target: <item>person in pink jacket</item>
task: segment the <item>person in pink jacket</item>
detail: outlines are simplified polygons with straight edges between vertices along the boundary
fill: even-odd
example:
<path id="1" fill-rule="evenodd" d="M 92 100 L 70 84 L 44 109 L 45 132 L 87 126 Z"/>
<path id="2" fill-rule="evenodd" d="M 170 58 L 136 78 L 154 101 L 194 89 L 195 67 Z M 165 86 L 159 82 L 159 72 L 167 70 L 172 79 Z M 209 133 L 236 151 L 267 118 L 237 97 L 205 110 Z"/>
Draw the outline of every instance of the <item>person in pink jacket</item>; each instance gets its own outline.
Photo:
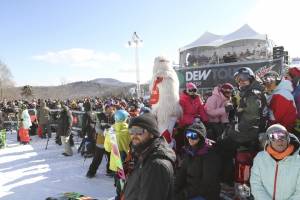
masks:
<path id="1" fill-rule="evenodd" d="M 229 83 L 224 83 L 223 85 L 217 86 L 213 89 L 212 94 L 207 100 L 204 108 L 208 116 L 208 136 L 206 136 L 210 139 L 215 140 L 221 135 L 224 130 L 226 125 L 229 121 L 228 116 L 230 111 L 233 110 L 233 105 L 231 101 L 231 98 L 234 87 Z"/>
<path id="2" fill-rule="evenodd" d="M 190 82 L 186 84 L 186 89 L 181 93 L 179 103 L 181 107 L 183 112 L 182 116 L 179 121 L 178 126 L 179 124 L 178 133 L 175 137 L 176 143 L 176 150 L 181 151 L 181 149 L 184 145 L 184 140 L 185 138 L 183 133 L 186 127 L 194 123 L 197 118 L 200 119 L 205 125 L 208 121 L 208 117 L 204 109 L 204 103 L 203 103 L 199 94 L 197 94 L 197 88 L 195 84 Z"/>

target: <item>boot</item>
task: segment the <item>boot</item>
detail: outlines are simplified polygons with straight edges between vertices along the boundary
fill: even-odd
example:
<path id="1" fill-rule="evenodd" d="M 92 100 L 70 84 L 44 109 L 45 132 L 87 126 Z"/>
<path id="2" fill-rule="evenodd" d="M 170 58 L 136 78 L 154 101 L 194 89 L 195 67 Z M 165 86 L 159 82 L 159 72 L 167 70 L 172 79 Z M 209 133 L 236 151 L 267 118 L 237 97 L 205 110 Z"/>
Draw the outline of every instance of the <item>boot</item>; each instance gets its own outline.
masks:
<path id="1" fill-rule="evenodd" d="M 91 178 L 95 177 L 95 174 L 89 171 L 88 171 L 86 175 L 86 177 Z"/>

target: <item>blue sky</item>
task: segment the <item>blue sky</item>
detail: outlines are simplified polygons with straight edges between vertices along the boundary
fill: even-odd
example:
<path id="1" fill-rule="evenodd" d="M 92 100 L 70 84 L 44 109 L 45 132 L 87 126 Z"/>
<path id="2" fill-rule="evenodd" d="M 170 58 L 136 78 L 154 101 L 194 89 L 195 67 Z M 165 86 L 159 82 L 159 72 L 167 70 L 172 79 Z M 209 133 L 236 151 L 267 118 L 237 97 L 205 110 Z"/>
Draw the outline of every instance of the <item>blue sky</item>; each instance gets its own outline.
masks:
<path id="1" fill-rule="evenodd" d="M 165 55 L 178 64 L 178 49 L 195 40 L 206 31 L 218 34 L 227 34 L 234 31 L 243 25 L 247 23 L 258 32 L 268 34 L 277 44 L 286 46 L 292 55 L 300 56 L 298 48 L 300 32 L 293 25 L 297 23 L 293 19 L 299 19 L 298 14 L 299 3 L 295 0 L 278 1 L 264 0 L 232 0 L 226 1 L 184 0 L 120 1 L 114 0 L 108 1 L 92 0 L 1 0 L 0 23 L 1 27 L 0 36 L 0 58 L 11 70 L 14 80 L 18 86 L 27 84 L 34 85 L 57 85 L 74 81 L 87 80 L 104 77 L 116 78 L 122 81 L 135 82 L 134 50 L 125 46 L 135 30 L 143 40 L 143 45 L 139 50 L 139 55 L 141 74 L 141 81 L 145 82 L 151 78 L 152 67 L 154 58 L 159 55 Z M 277 24 L 285 24 L 288 29 L 279 28 Z M 283 15 L 273 16 L 274 12 L 279 12 Z"/>

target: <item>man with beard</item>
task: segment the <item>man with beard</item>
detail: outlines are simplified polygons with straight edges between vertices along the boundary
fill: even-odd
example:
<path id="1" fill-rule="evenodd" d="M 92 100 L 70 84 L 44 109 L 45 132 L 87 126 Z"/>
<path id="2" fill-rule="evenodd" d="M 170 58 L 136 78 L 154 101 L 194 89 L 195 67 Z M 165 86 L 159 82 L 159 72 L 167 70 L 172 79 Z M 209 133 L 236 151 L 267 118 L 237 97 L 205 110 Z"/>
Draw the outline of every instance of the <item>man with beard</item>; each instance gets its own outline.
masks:
<path id="1" fill-rule="evenodd" d="M 159 200 L 173 200 L 174 180 L 173 178 L 174 172 L 173 168 L 175 160 L 175 154 L 171 148 L 169 148 L 167 142 L 160 135 L 156 119 L 154 115 L 150 113 L 146 113 L 132 119 L 129 124 L 129 132 L 132 142 L 132 147 L 137 157 L 134 167 L 125 184 L 124 191 L 125 200 L 148 200 L 152 199 Z"/>

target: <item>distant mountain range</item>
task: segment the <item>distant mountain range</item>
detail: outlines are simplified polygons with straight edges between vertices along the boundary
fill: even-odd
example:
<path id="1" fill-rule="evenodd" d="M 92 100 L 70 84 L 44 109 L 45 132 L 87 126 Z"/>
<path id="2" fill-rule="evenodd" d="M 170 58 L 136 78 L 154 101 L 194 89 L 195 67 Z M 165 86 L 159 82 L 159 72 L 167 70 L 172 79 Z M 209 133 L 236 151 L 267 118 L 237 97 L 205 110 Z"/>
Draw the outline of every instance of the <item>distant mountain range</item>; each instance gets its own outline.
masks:
<path id="1" fill-rule="evenodd" d="M 87 96 L 103 96 L 120 95 L 124 96 L 129 95 L 129 89 L 135 87 L 135 83 L 126 82 L 122 82 L 118 80 L 110 78 L 99 78 L 94 80 L 86 81 L 82 81 L 74 82 L 58 86 L 33 86 L 33 92 L 34 98 L 40 98 L 63 99 L 70 98 L 70 99 L 86 97 Z M 3 97 L 9 99 L 18 99 L 22 98 L 21 93 L 21 87 L 12 87 L 14 88 L 3 89 Z"/>

